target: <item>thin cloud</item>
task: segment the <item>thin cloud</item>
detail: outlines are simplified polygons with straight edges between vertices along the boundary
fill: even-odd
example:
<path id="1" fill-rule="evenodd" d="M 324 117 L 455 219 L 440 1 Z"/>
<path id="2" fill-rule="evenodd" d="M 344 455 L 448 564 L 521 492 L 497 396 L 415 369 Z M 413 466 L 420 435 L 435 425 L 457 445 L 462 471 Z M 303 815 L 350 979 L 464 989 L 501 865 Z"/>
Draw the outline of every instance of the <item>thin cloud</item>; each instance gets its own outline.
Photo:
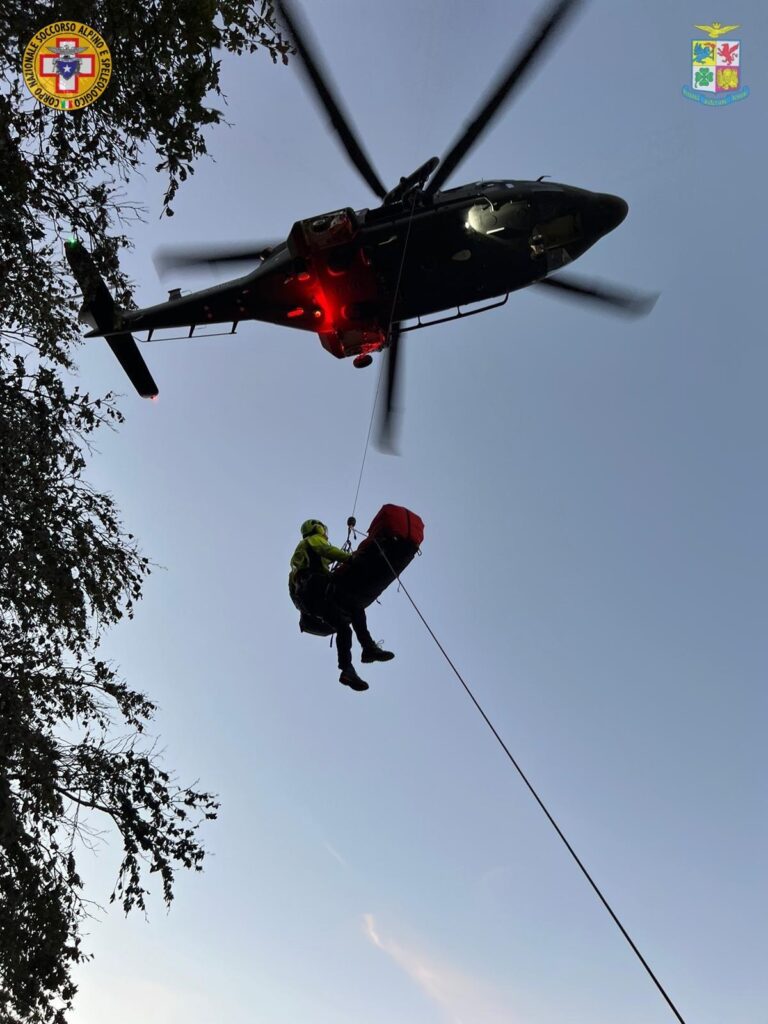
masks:
<path id="1" fill-rule="evenodd" d="M 481 981 L 450 965 L 442 963 L 421 951 L 406 947 L 382 936 L 372 914 L 365 914 L 363 918 L 365 934 L 371 943 L 391 958 L 421 989 L 431 1000 L 441 1007 L 451 1024 L 524 1024 L 521 1018 L 502 1005 L 502 999 Z"/>
<path id="2" fill-rule="evenodd" d="M 341 865 L 346 868 L 349 868 L 348 864 L 342 856 L 331 844 L 326 841 L 323 841 L 323 845 L 326 851 Z"/>

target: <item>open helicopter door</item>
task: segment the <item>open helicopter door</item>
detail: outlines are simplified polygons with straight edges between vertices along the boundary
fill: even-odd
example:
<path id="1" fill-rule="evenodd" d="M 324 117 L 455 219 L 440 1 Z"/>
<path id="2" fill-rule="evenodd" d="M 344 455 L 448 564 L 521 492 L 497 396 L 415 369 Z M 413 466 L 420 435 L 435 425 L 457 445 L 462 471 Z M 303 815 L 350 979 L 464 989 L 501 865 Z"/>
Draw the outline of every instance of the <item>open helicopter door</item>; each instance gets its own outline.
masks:
<path id="1" fill-rule="evenodd" d="M 314 217 L 295 223 L 288 238 L 289 250 L 294 257 L 304 257 L 316 255 L 329 249 L 352 242 L 357 233 L 358 227 L 354 211 L 350 208 L 345 208 Z"/>
<path id="2" fill-rule="evenodd" d="M 305 281 L 309 300 L 319 310 L 318 333 L 322 346 L 337 358 L 362 355 L 382 349 L 386 342 L 386 331 L 383 326 L 385 314 L 377 278 L 371 265 L 370 257 L 360 243 L 361 217 L 349 207 L 294 223 L 288 238 L 288 248 L 295 261 L 301 280 Z"/>

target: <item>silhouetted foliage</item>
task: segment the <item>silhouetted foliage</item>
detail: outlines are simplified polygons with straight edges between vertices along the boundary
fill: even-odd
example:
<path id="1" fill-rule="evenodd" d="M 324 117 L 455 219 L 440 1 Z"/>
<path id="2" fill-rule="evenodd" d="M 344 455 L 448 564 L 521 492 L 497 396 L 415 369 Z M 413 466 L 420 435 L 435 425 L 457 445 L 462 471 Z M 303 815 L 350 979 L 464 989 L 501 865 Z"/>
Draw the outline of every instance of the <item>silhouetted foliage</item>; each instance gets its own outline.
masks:
<path id="1" fill-rule="evenodd" d="M 220 93 L 218 51 L 249 53 L 262 48 L 277 62 L 289 50 L 275 26 L 270 2 L 256 0 L 72 0 L 65 5 L 13 0 L 0 7 L 0 446 L 0 1019 L 11 1024 L 64 1021 L 73 999 L 72 966 L 86 958 L 79 934 L 87 908 L 76 857 L 107 826 L 119 835 L 124 850 L 112 898 L 127 910 L 144 907 L 148 875 L 156 871 L 166 903 L 173 898 L 174 873 L 180 868 L 200 869 L 205 852 L 196 831 L 201 820 L 215 817 L 217 805 L 210 794 L 176 784 L 143 736 L 156 708 L 145 695 L 129 688 L 97 653 L 104 630 L 132 613 L 150 565 L 123 527 L 113 498 L 91 488 L 83 476 L 94 431 L 123 420 L 112 395 L 94 398 L 70 383 L 79 332 L 76 316 L 79 303 L 62 252 L 62 238 L 72 230 L 84 240 L 121 304 L 131 302 L 130 285 L 118 267 L 120 251 L 130 244 L 126 227 L 139 212 L 126 200 L 125 185 L 146 160 L 167 178 L 164 211 L 169 216 L 174 195 L 206 148 L 203 132 L 223 119 L 206 98 Z M 21 76 L 22 52 L 36 30 L 64 15 L 97 28 L 110 46 L 115 66 L 108 90 L 96 104 L 78 112 L 53 112 L 29 97 Z"/>

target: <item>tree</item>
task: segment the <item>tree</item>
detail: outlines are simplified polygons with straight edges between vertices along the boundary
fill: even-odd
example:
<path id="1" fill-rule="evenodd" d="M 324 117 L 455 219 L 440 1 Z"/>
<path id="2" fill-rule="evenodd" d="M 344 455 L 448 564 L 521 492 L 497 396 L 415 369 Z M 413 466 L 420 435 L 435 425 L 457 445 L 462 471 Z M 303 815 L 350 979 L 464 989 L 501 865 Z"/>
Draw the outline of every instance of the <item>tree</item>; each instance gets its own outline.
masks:
<path id="1" fill-rule="evenodd" d="M 0 279 L 0 1019 L 10 1022 L 64 1022 L 73 1000 L 72 966 L 86 958 L 79 932 L 88 910 L 76 858 L 100 821 L 109 822 L 123 843 L 122 860 L 113 895 L 127 911 L 144 907 L 148 873 L 157 872 L 165 901 L 170 903 L 177 869 L 200 869 L 205 852 L 197 831 L 201 821 L 217 814 L 212 795 L 177 783 L 145 737 L 155 709 L 149 698 L 128 686 L 98 654 L 105 629 L 132 613 L 151 565 L 122 525 L 114 499 L 89 487 L 85 475 L 93 432 L 122 422 L 113 394 L 93 398 L 69 382 L 79 336 L 76 314 L 79 303 L 63 257 L 62 238 L 72 230 L 85 241 L 121 305 L 131 304 L 131 287 L 118 265 L 131 219 L 141 213 L 126 200 L 125 185 L 151 152 L 168 182 L 162 212 L 171 216 L 173 196 L 206 150 L 205 129 L 223 121 L 221 112 L 205 104 L 209 95 L 220 95 L 218 50 L 249 54 L 259 48 L 286 62 L 288 49 L 266 0 L 72 0 L 65 15 L 96 28 L 110 45 L 115 67 L 109 89 L 97 103 L 81 111 L 53 113 L 28 96 L 21 77 L 21 56 L 34 32 L 62 14 L 57 5 L 30 0 L 0 9 L 0 30 L 4 43 L 0 57 Z"/>

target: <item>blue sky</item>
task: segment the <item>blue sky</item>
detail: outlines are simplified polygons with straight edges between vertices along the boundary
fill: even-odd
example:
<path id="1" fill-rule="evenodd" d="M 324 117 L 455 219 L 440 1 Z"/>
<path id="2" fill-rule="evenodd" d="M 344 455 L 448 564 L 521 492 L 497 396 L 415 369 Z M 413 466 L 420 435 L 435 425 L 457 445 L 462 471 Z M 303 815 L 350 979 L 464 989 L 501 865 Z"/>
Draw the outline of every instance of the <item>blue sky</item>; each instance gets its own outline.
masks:
<path id="1" fill-rule="evenodd" d="M 385 501 L 406 504 L 426 520 L 424 553 L 407 571 L 405 583 L 689 1023 L 744 1024 L 765 1020 L 765 730 L 767 521 L 764 284 L 765 47 L 768 17 L 759 5 L 592 1 L 450 181 L 550 176 L 628 200 L 628 220 L 581 259 L 575 271 L 662 293 L 651 317 L 633 324 L 533 293 L 518 293 L 499 311 L 406 337 L 403 457 L 368 456 L 357 513 L 363 526 Z M 221 819 L 205 831 L 212 854 L 201 877 L 180 878 L 172 913 L 153 903 L 149 921 L 111 911 L 88 929 L 95 961 L 82 971 L 74 1021 L 157 1024 L 358 1024 L 661 1024 L 673 1018 L 479 718 L 401 593 L 392 588 L 370 612 L 371 630 L 398 654 L 393 663 L 365 669 L 372 689 L 360 696 L 341 687 L 327 641 L 301 636 L 286 590 L 287 563 L 305 518 L 321 517 L 339 543 L 352 505 L 377 376 L 329 357 L 312 335 L 245 323 L 234 338 L 152 344 L 142 349 L 161 390 L 156 404 L 135 399 L 106 345 L 91 341 L 80 352 L 81 381 L 90 391 L 122 390 L 127 424 L 102 440 L 89 479 L 116 495 L 128 527 L 158 564 L 135 619 L 111 633 L 105 647 L 128 681 L 160 702 L 157 730 L 169 764 L 221 795 Z M 172 221 L 158 219 L 163 183 L 150 172 L 132 191 L 150 210 L 126 264 L 144 305 L 163 299 L 166 286 L 201 287 L 209 278 L 157 281 L 150 254 L 161 245 L 284 237 L 296 219 L 344 206 L 374 206 L 303 89 L 295 68 L 276 67 L 263 55 L 223 61 L 230 127 L 210 134 L 211 154 L 180 194 Z M 380 175 L 390 184 L 448 146 L 539 3 L 313 0 L 308 17 Z M 682 98 L 694 23 L 740 23 L 749 99 L 730 108 L 709 110 Z M 87 861 L 93 899 L 107 902 L 118 851 L 108 845 Z"/>

